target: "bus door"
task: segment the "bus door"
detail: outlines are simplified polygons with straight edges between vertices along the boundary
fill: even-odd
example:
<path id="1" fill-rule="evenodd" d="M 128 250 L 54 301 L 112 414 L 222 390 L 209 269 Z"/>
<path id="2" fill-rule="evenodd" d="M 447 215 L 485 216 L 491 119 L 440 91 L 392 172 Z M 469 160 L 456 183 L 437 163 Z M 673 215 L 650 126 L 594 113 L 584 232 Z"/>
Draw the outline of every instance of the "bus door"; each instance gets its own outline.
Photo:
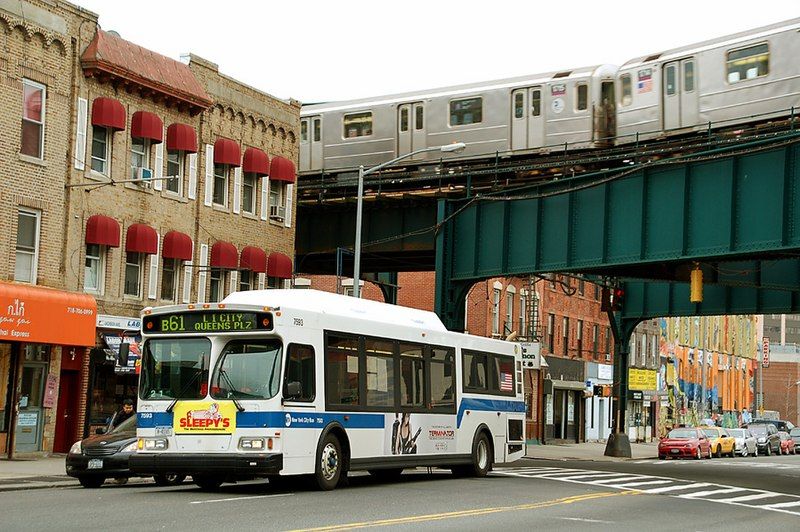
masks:
<path id="1" fill-rule="evenodd" d="M 423 102 L 413 102 L 399 105 L 397 119 L 397 137 L 398 141 L 397 152 L 398 156 L 407 154 L 413 151 L 427 147 L 426 124 L 425 110 Z"/>
<path id="2" fill-rule="evenodd" d="M 511 146 L 512 150 L 540 147 L 544 145 L 544 118 L 541 105 L 542 99 L 542 90 L 540 86 L 518 89 L 512 91 L 512 137 Z"/>
<path id="3" fill-rule="evenodd" d="M 317 170 L 322 169 L 323 163 L 322 161 L 323 155 L 321 136 L 321 128 L 322 118 L 319 114 L 315 116 L 307 117 L 301 119 L 300 161 L 300 171 Z"/>
<path id="4" fill-rule="evenodd" d="M 320 410 L 319 406 L 324 400 L 323 390 L 319 390 L 316 384 L 316 359 L 314 346 L 310 345 L 291 343 L 287 346 L 286 353 L 284 379 L 282 392 L 283 396 L 283 407 L 285 411 L 285 428 L 293 427 L 303 429 L 321 426 L 316 415 Z M 283 451 L 285 456 L 295 458 L 304 457 L 309 458 L 315 455 L 317 442 L 315 438 L 308 436 L 314 431 L 302 430 L 283 430 Z M 292 471 L 295 466 L 290 462 L 285 462 L 285 469 L 287 473 L 296 473 L 301 471 Z"/>
<path id="5" fill-rule="evenodd" d="M 698 100 L 696 87 L 695 62 L 694 57 L 683 59 L 666 63 L 663 68 L 663 87 L 662 94 L 664 129 L 673 129 L 695 125 L 698 119 Z"/>

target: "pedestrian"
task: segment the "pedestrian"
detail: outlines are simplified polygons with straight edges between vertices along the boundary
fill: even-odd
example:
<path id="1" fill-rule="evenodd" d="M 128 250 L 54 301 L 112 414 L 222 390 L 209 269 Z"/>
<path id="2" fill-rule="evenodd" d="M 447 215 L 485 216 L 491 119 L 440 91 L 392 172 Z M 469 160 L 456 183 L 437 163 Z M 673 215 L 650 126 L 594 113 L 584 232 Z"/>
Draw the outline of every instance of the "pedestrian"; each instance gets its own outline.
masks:
<path id="1" fill-rule="evenodd" d="M 135 413 L 133 402 L 131 399 L 125 399 L 123 402 L 122 409 L 114 414 L 110 423 L 109 429 L 112 430 L 117 427 L 125 421 L 136 414 Z"/>

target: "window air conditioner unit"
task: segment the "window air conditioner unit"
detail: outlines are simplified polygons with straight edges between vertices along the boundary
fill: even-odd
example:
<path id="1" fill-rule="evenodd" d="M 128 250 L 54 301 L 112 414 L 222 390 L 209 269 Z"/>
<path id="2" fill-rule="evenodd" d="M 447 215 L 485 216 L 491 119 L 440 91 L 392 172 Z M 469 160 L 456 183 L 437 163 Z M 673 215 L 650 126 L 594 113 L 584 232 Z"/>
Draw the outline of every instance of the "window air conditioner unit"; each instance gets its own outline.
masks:
<path id="1" fill-rule="evenodd" d="M 136 168 L 136 179 L 142 181 L 142 184 L 149 184 L 153 176 L 153 172 L 152 169 L 141 167 Z"/>
<path id="2" fill-rule="evenodd" d="M 611 361 L 611 355 L 610 353 L 606 353 L 605 356 L 605 361 Z"/>
<path id="3" fill-rule="evenodd" d="M 284 220 L 285 216 L 285 207 L 278 205 L 270 205 L 270 211 L 269 215 L 271 219 Z"/>

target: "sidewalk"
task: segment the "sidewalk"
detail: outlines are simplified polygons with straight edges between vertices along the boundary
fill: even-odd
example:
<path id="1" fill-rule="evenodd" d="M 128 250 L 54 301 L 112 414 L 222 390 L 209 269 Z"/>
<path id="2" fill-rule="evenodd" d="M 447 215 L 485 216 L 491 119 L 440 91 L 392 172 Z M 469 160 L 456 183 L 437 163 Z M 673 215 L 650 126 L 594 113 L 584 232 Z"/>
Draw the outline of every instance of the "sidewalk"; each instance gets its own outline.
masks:
<path id="1" fill-rule="evenodd" d="M 587 442 L 578 444 L 574 443 L 568 444 L 527 445 L 526 458 L 532 458 L 554 460 L 579 460 L 602 461 L 617 461 L 651 459 L 657 459 L 657 442 L 647 443 L 631 443 L 632 458 L 604 457 L 606 442 Z"/>
<path id="2" fill-rule="evenodd" d="M 46 458 L 34 459 L 0 460 L 0 492 L 7 491 L 56 487 L 78 485 L 77 479 L 67 476 L 65 470 L 65 457 L 61 455 Z"/>

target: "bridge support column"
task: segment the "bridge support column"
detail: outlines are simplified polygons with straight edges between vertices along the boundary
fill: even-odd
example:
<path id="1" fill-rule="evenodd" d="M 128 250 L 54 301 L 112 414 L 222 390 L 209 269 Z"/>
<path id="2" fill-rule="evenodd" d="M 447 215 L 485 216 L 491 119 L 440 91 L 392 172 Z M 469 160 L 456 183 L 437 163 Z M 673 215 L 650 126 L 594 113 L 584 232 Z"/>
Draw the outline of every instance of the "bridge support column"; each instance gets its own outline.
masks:
<path id="1" fill-rule="evenodd" d="M 441 227 L 436 236 L 435 243 L 435 305 L 434 310 L 449 331 L 464 332 L 464 321 L 465 299 L 473 282 L 452 281 L 452 262 L 448 255 L 453 252 L 453 224 L 449 223 Z M 448 203 L 444 199 L 438 202 L 437 221 L 442 224 L 449 212 Z"/>
<path id="2" fill-rule="evenodd" d="M 627 408 L 628 376 L 627 372 L 629 356 L 629 339 L 640 319 L 618 319 L 614 312 L 608 311 L 610 325 L 614 336 L 614 387 L 613 428 L 606 445 L 605 456 L 622 457 L 630 458 L 632 456 L 629 438 L 625 429 Z"/>

